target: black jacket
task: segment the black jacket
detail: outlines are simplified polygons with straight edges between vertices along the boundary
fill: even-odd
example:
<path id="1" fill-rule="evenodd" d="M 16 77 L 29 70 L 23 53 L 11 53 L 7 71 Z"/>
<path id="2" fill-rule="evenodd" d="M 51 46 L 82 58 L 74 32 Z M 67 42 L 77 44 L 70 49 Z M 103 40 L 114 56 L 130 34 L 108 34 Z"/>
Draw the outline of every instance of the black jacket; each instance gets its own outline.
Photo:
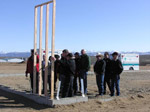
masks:
<path id="1" fill-rule="evenodd" d="M 66 70 L 67 72 L 67 59 L 62 57 L 60 61 L 58 62 L 60 66 L 59 67 L 59 71 L 60 75 L 66 75 L 67 74 Z"/>
<path id="2" fill-rule="evenodd" d="M 116 75 L 120 75 L 122 73 L 123 69 L 123 67 L 121 62 L 118 58 L 117 60 L 112 60 L 111 65 L 111 73 L 113 76 Z"/>
<path id="3" fill-rule="evenodd" d="M 104 58 L 104 60 L 106 64 L 105 71 L 105 75 L 109 75 L 111 72 L 111 60 L 108 58 Z"/>
<path id="4" fill-rule="evenodd" d="M 80 69 L 80 58 L 75 58 L 76 69 L 76 73 L 79 73 Z"/>
<path id="5" fill-rule="evenodd" d="M 75 60 L 73 59 L 67 60 L 67 61 L 66 65 L 67 63 L 66 75 L 69 76 L 67 75 L 71 76 L 74 76 L 75 74 L 76 65 L 75 64 Z"/>
<path id="6" fill-rule="evenodd" d="M 106 64 L 104 60 L 97 60 L 94 66 L 94 72 L 97 74 L 104 74 L 105 72 L 105 70 Z"/>

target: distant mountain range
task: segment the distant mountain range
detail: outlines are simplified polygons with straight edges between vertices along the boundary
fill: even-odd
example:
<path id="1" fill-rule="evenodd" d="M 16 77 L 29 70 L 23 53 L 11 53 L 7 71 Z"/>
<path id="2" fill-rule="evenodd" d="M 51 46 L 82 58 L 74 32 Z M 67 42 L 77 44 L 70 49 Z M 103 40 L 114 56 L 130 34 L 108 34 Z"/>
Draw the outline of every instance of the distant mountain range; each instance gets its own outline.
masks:
<path id="1" fill-rule="evenodd" d="M 17 57 L 26 58 L 30 56 L 30 52 L 10 52 L 8 53 L 0 52 L 0 57 Z M 150 52 L 140 52 L 135 51 L 131 52 L 118 52 L 124 54 L 130 54 L 128 53 L 133 54 L 146 55 L 150 55 Z M 87 51 L 87 54 L 90 56 L 94 56 L 99 52 L 93 51 Z M 99 53 L 104 54 L 103 50 L 102 52 Z M 110 54 L 114 52 L 115 51 L 111 51 Z"/>
<path id="2" fill-rule="evenodd" d="M 30 52 L 10 52 L 8 53 L 0 52 L 0 57 L 17 57 L 26 58 L 30 56 Z"/>
<path id="3" fill-rule="evenodd" d="M 146 55 L 150 55 L 150 52 L 139 52 L 135 51 L 131 52 L 122 52 L 124 51 L 118 53 L 125 54 L 133 54 Z M 106 52 L 101 51 L 103 52 L 96 52 L 94 51 L 95 52 L 87 51 L 87 54 L 90 56 L 96 56 L 97 53 L 105 54 L 104 53 Z M 111 51 L 109 53 L 111 54 L 115 51 Z"/>

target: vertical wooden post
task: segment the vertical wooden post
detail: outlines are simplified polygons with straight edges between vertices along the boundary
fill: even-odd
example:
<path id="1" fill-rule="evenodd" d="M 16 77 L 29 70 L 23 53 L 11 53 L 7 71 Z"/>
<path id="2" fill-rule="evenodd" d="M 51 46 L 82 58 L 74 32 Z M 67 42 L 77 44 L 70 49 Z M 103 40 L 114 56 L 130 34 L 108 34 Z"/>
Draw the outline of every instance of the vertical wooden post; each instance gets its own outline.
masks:
<path id="1" fill-rule="evenodd" d="M 41 95 L 41 92 L 42 88 L 41 90 L 42 84 L 42 32 L 43 18 L 43 6 L 40 6 L 40 32 L 39 45 L 39 90 L 38 94 Z"/>
<path id="2" fill-rule="evenodd" d="M 55 24 L 56 10 L 56 0 L 53 0 L 53 9 L 52 22 L 52 45 L 51 49 L 52 53 L 52 57 L 54 57 L 55 45 Z M 54 99 L 54 60 L 52 60 L 51 73 L 51 99 Z"/>
<path id="3" fill-rule="evenodd" d="M 34 67 L 33 76 L 33 92 L 35 95 L 36 91 L 36 69 L 37 57 L 36 53 L 37 49 L 37 8 L 35 8 L 35 14 L 34 27 L 34 60 L 33 69 Z"/>
<path id="4" fill-rule="evenodd" d="M 47 4 L 46 7 L 46 33 L 45 46 L 45 75 L 44 88 L 44 93 L 46 97 L 47 95 L 47 83 L 48 79 L 47 81 L 48 77 L 47 79 L 48 75 L 48 51 L 49 53 L 48 44 L 48 38 L 49 24 L 49 4 Z"/>

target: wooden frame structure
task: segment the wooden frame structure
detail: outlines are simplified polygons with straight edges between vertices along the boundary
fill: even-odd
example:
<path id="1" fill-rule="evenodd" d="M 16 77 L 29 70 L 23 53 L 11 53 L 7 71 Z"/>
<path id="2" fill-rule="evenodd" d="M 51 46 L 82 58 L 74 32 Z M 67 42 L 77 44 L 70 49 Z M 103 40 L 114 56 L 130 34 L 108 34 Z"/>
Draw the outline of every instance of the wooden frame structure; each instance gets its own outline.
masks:
<path id="1" fill-rule="evenodd" d="M 40 6 L 40 20 L 39 37 L 39 75 L 38 80 L 39 78 L 38 86 L 39 84 L 38 88 L 39 92 L 38 90 L 38 95 L 41 95 L 42 85 L 42 65 L 41 67 L 42 63 L 42 36 L 43 28 L 42 30 L 43 20 L 43 6 L 46 5 L 46 24 L 45 41 L 45 77 L 44 88 L 44 92 L 45 96 L 48 96 L 47 89 L 47 85 L 48 69 L 48 54 L 49 52 L 48 45 L 49 23 L 49 7 L 50 3 L 53 3 L 53 7 L 52 22 L 52 38 L 51 45 L 52 57 L 54 57 L 55 46 L 54 42 L 55 44 L 55 23 L 56 7 L 56 0 L 53 0 L 36 6 L 35 7 L 34 30 L 34 63 L 33 67 L 34 66 L 33 83 L 33 93 L 36 94 L 36 80 L 37 76 L 36 74 L 37 70 L 36 72 L 37 56 L 37 26 L 38 9 Z M 51 71 L 51 99 L 54 99 L 54 60 L 52 60 Z"/>

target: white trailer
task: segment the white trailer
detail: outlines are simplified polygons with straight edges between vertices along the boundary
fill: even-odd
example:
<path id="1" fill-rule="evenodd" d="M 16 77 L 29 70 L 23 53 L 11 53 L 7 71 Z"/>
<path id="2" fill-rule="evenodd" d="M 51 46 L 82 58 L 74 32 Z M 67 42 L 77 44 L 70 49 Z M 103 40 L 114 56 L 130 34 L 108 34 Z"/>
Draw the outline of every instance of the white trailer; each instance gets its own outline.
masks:
<path id="1" fill-rule="evenodd" d="M 123 63 L 124 70 L 139 70 L 139 54 L 120 54 L 119 57 L 120 61 L 121 59 L 122 65 Z"/>

